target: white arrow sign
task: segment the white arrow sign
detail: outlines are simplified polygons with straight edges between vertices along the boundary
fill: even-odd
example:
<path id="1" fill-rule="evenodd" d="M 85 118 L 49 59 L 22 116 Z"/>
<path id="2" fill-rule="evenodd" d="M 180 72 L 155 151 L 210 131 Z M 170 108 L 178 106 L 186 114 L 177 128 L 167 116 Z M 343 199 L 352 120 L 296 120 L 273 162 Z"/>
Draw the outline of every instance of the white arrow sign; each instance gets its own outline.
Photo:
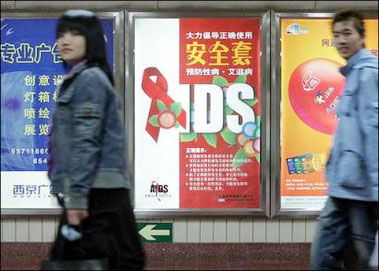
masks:
<path id="1" fill-rule="evenodd" d="M 156 225 L 146 225 L 146 226 L 142 228 L 139 232 L 139 234 L 147 240 L 149 241 L 153 241 L 157 240 L 152 236 L 169 236 L 170 234 L 170 230 L 162 230 L 154 229 Z"/>

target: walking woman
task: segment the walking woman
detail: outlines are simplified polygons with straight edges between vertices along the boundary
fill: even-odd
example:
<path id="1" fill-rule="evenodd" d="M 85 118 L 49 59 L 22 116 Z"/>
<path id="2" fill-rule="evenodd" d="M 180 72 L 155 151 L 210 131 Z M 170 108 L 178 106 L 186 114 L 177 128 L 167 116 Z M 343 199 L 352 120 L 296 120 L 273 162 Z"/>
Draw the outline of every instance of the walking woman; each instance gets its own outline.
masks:
<path id="1" fill-rule="evenodd" d="M 142 270 L 144 265 L 144 252 L 137 233 L 135 220 L 129 197 L 129 181 L 126 175 L 126 142 L 118 95 L 113 85 L 113 76 L 107 62 L 103 32 L 100 22 L 93 12 L 85 10 L 69 10 L 59 19 L 56 30 L 58 49 L 67 73 L 61 83 L 54 113 L 49 145 L 49 153 L 48 174 L 58 201 L 64 210 L 56 239 L 51 252 L 50 261 L 57 261 L 108 258 L 110 270 Z M 67 233 L 63 230 L 66 224 L 78 228 L 82 236 L 79 241 L 67 242 Z M 79 243 L 81 253 L 77 252 Z"/>

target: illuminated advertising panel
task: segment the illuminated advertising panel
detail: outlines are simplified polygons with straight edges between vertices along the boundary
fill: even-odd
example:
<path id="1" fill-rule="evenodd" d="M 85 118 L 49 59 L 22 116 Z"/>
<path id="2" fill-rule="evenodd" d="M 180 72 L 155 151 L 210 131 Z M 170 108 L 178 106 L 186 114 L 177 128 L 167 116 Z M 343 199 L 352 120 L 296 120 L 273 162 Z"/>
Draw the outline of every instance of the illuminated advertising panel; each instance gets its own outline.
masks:
<path id="1" fill-rule="evenodd" d="M 339 71 L 340 67 L 346 64 L 345 60 L 340 56 L 334 46 L 331 25 L 332 19 L 311 19 L 307 18 L 297 19 L 281 19 L 281 138 L 281 182 L 280 186 L 281 196 L 281 209 L 307 209 L 320 210 L 324 205 L 327 195 L 327 185 L 324 174 L 325 164 L 328 158 L 337 122 L 335 111 L 344 88 L 345 79 Z M 378 19 L 365 19 L 366 31 L 366 47 L 373 55 L 378 56 Z"/>
<path id="2" fill-rule="evenodd" d="M 57 19 L 17 18 L 1 18 L 1 25 L 1 208 L 20 208 L 24 209 L 45 208 L 58 208 L 56 201 L 51 193 L 51 186 L 47 176 L 47 139 L 51 126 L 51 120 L 55 102 L 57 98 L 56 88 L 62 81 L 64 71 L 57 47 L 55 30 L 56 30 Z M 100 19 L 105 33 L 108 60 L 113 68 L 113 19 Z"/>
<path id="3" fill-rule="evenodd" d="M 134 117 L 135 133 L 135 189 L 136 209 L 183 209 L 260 208 L 261 196 L 260 173 L 261 163 L 261 131 L 260 18 L 136 18 L 134 30 L 135 40 L 135 80 L 134 107 L 136 113 Z"/>

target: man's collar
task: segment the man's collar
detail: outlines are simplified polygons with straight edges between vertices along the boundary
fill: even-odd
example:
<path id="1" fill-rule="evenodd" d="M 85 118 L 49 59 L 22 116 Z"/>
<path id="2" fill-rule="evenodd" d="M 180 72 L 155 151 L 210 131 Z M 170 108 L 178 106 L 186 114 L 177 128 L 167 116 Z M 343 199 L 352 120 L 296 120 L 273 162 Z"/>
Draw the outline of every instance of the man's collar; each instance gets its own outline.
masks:
<path id="1" fill-rule="evenodd" d="M 340 72 L 345 76 L 352 68 L 361 58 L 365 53 L 365 49 L 363 48 L 359 50 L 359 51 L 349 58 L 346 65 L 340 68 Z"/>

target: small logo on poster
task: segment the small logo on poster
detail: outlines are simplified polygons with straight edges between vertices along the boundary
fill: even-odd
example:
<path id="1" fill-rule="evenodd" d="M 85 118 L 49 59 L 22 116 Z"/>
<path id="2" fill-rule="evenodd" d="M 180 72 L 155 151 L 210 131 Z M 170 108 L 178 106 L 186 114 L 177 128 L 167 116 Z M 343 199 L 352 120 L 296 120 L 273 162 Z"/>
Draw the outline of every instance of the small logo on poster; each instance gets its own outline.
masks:
<path id="1" fill-rule="evenodd" d="M 52 190 L 52 186 L 50 185 L 34 185 L 14 184 L 12 190 L 13 198 L 39 198 L 52 197 L 53 195 Z"/>
<path id="2" fill-rule="evenodd" d="M 298 23 L 294 23 L 294 24 L 289 25 L 286 30 L 286 34 L 295 34 L 293 35 L 302 34 L 307 34 L 309 33 L 309 29 L 308 31 L 307 27 L 302 26 L 299 24 Z"/>
<path id="3" fill-rule="evenodd" d="M 170 197 L 171 197 L 171 194 L 167 193 L 169 192 L 169 186 L 166 184 L 159 184 L 158 182 L 154 181 L 153 180 L 150 186 L 150 193 L 145 195 L 145 197 L 152 198 L 157 198 L 160 202 L 161 200 L 161 198 Z"/>
<path id="4" fill-rule="evenodd" d="M 303 90 L 307 92 L 314 90 L 320 83 L 321 81 L 322 80 L 313 75 L 312 71 L 307 71 L 304 75 L 302 79 Z"/>

